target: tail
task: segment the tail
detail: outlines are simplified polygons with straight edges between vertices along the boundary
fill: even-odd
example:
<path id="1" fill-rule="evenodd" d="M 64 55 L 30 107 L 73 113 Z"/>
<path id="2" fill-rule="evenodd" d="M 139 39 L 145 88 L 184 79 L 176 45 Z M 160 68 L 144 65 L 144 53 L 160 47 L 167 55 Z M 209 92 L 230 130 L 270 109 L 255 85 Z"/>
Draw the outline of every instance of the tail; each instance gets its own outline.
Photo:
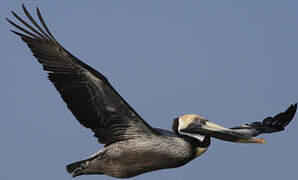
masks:
<path id="1" fill-rule="evenodd" d="M 72 163 L 66 166 L 66 168 L 67 172 L 71 174 L 74 177 L 82 175 L 93 174 L 103 174 L 102 170 L 101 165 L 100 166 L 101 161 L 96 160 L 97 154 L 87 159 Z"/>
<path id="2" fill-rule="evenodd" d="M 71 174 L 74 177 L 84 174 L 82 172 L 83 169 L 85 169 L 88 163 L 87 164 L 87 160 L 83 160 L 81 161 L 75 162 L 68 165 L 66 167 L 67 172 Z"/>

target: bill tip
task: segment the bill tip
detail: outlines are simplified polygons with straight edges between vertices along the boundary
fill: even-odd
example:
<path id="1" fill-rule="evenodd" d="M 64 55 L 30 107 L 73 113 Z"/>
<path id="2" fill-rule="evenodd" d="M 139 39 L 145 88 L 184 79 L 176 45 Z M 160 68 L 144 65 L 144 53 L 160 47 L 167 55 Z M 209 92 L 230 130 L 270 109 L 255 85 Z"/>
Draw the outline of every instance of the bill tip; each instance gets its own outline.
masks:
<path id="1" fill-rule="evenodd" d="M 267 144 L 267 143 L 266 139 L 262 138 L 261 138 L 259 143 L 263 144 Z"/>

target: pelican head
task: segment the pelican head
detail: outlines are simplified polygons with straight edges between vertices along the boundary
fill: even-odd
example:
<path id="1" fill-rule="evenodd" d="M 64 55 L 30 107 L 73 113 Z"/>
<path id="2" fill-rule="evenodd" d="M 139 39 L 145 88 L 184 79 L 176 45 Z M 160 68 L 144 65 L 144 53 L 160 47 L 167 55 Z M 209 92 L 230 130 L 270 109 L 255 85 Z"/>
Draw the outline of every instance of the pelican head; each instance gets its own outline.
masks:
<path id="1" fill-rule="evenodd" d="M 195 114 L 185 114 L 187 115 L 180 116 L 177 120 L 177 132 L 180 134 L 190 136 L 199 140 L 202 142 L 205 138 L 206 136 L 208 137 L 212 137 L 220 139 L 227 141 L 229 141 L 241 143 L 260 143 L 265 144 L 266 140 L 261 138 L 257 138 L 241 133 L 239 133 L 230 129 L 216 124 L 199 115 Z"/>

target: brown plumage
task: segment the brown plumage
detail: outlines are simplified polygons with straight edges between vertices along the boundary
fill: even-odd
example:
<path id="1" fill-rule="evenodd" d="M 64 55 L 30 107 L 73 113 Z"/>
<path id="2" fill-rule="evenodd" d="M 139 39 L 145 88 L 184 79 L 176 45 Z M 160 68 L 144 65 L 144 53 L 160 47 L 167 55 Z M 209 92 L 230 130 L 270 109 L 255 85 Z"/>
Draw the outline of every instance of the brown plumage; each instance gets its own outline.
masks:
<path id="1" fill-rule="evenodd" d="M 253 123 L 244 125 L 230 129 L 219 126 L 197 115 L 185 115 L 175 119 L 173 125 L 173 132 L 161 129 L 153 128 L 142 119 L 134 110 L 113 88 L 105 76 L 100 73 L 78 59 L 62 47 L 49 30 L 44 21 L 38 8 L 37 13 L 41 26 L 36 22 L 23 5 L 22 6 L 26 16 L 33 25 L 31 26 L 12 11 L 13 16 L 29 30 L 27 30 L 7 19 L 7 21 L 22 32 L 11 31 L 20 37 L 29 47 L 38 61 L 48 73 L 49 80 L 53 83 L 70 110 L 82 125 L 92 130 L 100 143 L 105 144 L 105 147 L 92 156 L 84 160 L 73 163 L 67 166 L 67 171 L 74 176 L 89 174 L 104 174 L 116 177 L 132 177 L 143 173 L 160 169 L 179 167 L 185 164 L 206 151 L 210 144 L 210 137 L 213 137 L 229 141 L 242 142 L 253 142 L 260 143 L 259 139 L 252 137 L 262 133 L 269 133 L 283 130 L 286 125 L 292 120 L 296 111 L 297 104 L 290 106 L 287 111 L 279 114 L 272 118 L 267 118 L 262 122 Z"/>

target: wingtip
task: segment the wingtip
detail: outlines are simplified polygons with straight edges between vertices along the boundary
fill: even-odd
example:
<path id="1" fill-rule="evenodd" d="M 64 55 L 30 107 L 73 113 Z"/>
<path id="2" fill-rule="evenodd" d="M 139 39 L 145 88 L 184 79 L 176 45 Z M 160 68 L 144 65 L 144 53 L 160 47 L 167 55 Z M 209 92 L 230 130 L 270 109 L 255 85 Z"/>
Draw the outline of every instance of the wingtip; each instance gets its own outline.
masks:
<path id="1" fill-rule="evenodd" d="M 5 17 L 6 21 L 10 23 L 11 25 L 16 26 L 13 24 L 16 24 L 12 22 L 9 18 Z"/>
<path id="2" fill-rule="evenodd" d="M 22 38 L 26 36 L 25 35 L 13 30 L 10 30 L 11 32 L 18 36 Z"/>
<path id="3" fill-rule="evenodd" d="M 23 11 L 25 11 L 26 13 L 27 10 L 24 4 L 25 3 L 22 3 L 22 7 Z"/>
<path id="4" fill-rule="evenodd" d="M 293 106 L 293 117 L 296 113 L 297 109 L 297 104 L 296 102 Z"/>
<path id="5" fill-rule="evenodd" d="M 19 33 L 13 30 L 10 30 L 11 32 L 18 35 Z"/>
<path id="6" fill-rule="evenodd" d="M 29 13 L 24 4 L 23 2 L 22 4 L 22 8 L 26 15 L 29 16 L 26 14 L 30 14 Z"/>
<path id="7" fill-rule="evenodd" d="M 290 105 L 292 107 L 297 107 L 297 102 Z"/>
<path id="8" fill-rule="evenodd" d="M 297 103 L 295 103 L 289 106 L 291 107 L 288 108 L 288 112 L 289 110 L 293 115 L 294 116 L 296 112 L 297 108 Z"/>
<path id="9" fill-rule="evenodd" d="M 25 9 L 26 9 L 26 8 L 23 2 L 22 4 L 22 8 Z"/>
<path id="10" fill-rule="evenodd" d="M 10 11 L 13 15 L 16 14 L 13 10 Z"/>
<path id="11" fill-rule="evenodd" d="M 5 20 L 9 22 L 11 21 L 6 17 L 5 16 Z"/>
<path id="12" fill-rule="evenodd" d="M 283 114 L 285 114 L 287 116 L 287 120 L 283 125 L 282 127 L 285 127 L 286 126 L 293 120 L 297 110 L 297 103 L 293 103 L 295 104 L 291 104 Z"/>
<path id="13" fill-rule="evenodd" d="M 41 14 L 38 6 L 36 8 L 36 12 L 39 14 Z"/>

